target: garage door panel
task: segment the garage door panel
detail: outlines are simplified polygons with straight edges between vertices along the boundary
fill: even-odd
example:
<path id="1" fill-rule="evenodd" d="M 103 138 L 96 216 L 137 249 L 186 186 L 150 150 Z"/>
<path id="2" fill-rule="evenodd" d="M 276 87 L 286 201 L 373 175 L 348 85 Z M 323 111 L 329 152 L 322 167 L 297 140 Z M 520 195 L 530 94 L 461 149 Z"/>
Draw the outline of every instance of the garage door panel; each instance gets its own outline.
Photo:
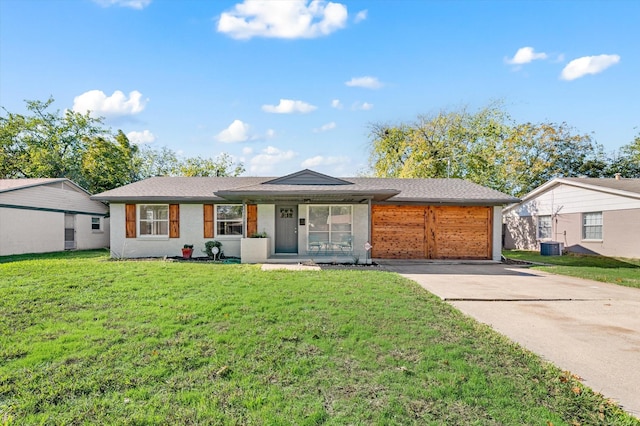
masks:
<path id="1" fill-rule="evenodd" d="M 400 206 L 386 205 L 384 206 L 372 206 L 372 256 L 381 258 L 432 259 L 491 259 L 492 220 L 492 207 L 463 206 Z"/>

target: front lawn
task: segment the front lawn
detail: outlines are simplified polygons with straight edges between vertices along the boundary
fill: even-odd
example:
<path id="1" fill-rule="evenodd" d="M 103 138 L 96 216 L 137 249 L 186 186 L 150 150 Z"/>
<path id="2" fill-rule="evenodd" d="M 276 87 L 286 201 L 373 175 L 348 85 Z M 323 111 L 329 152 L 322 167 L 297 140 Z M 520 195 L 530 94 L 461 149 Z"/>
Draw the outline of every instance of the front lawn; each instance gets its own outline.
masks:
<path id="1" fill-rule="evenodd" d="M 0 424 L 253 424 L 260 425 L 425 424 L 530 425 L 593 424 L 639 425 L 638 421 L 579 383 L 570 373 L 562 372 L 462 314 L 398 274 L 375 271 L 261 271 L 258 266 L 152 261 L 109 261 L 104 251 L 0 258 Z"/>
<path id="2" fill-rule="evenodd" d="M 640 288 L 640 259 L 628 259 L 589 255 L 570 254 L 559 256 L 543 256 L 533 251 L 503 250 L 503 254 L 506 258 L 546 264 L 533 266 L 537 269 L 554 273 L 616 284 L 631 287 Z"/>

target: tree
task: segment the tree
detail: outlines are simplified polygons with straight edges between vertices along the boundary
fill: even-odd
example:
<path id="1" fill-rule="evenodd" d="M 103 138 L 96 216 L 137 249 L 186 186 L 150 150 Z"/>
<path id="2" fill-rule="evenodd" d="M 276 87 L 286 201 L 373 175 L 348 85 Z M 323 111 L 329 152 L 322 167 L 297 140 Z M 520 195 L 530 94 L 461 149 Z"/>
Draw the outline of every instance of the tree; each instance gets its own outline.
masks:
<path id="1" fill-rule="evenodd" d="M 83 114 L 67 110 L 63 113 L 49 110 L 55 99 L 50 98 L 46 101 L 26 101 L 28 114 L 24 115 L 11 113 L 4 109 L 6 116 L 0 117 L 0 178 L 35 178 L 66 177 L 93 193 L 100 192 L 153 176 L 235 176 L 245 172 L 242 163 L 234 163 L 230 155 L 223 153 L 215 158 L 189 157 L 181 158 L 171 149 L 164 147 L 156 149 L 134 146 L 120 129 L 114 136 L 111 129 L 104 126 L 102 118 L 92 118 L 89 113 Z"/>
<path id="2" fill-rule="evenodd" d="M 440 178 L 453 177 L 466 179 L 519 197 L 550 179 L 559 176 L 576 176 L 600 166 L 602 148 L 593 142 L 590 136 L 578 134 L 565 123 L 518 124 L 514 122 L 504 110 L 501 102 L 493 102 L 475 112 L 470 112 L 465 108 L 452 111 L 444 110 L 432 115 L 420 116 L 416 122 L 392 126 L 374 123 L 370 127 L 371 144 L 369 165 L 374 175 L 382 177 L 432 177 Z"/>
<path id="3" fill-rule="evenodd" d="M 618 173 L 625 178 L 640 178 L 640 133 L 634 139 L 634 141 L 620 148 L 620 150 L 613 155 L 606 170 L 606 174 L 611 177 Z"/>
<path id="4" fill-rule="evenodd" d="M 96 193 L 101 192 L 133 182 L 136 178 L 136 171 L 134 168 L 134 157 L 138 150 L 136 145 L 131 145 L 126 135 L 120 129 L 113 141 L 100 136 L 87 141 L 85 150 L 82 159 L 82 174 L 85 187 L 89 192 Z"/>
<path id="5" fill-rule="evenodd" d="M 3 178 L 28 177 L 32 178 L 49 177 L 66 177 L 82 184 L 81 160 L 84 149 L 84 141 L 100 135 L 109 136 L 109 130 L 104 127 L 101 118 L 93 118 L 88 114 L 82 114 L 68 110 L 62 114 L 58 111 L 51 112 L 47 110 L 55 100 L 51 97 L 46 101 L 25 101 L 30 115 L 12 114 L 5 110 L 7 117 L 0 117 L 0 145 L 2 164 L 0 171 Z"/>

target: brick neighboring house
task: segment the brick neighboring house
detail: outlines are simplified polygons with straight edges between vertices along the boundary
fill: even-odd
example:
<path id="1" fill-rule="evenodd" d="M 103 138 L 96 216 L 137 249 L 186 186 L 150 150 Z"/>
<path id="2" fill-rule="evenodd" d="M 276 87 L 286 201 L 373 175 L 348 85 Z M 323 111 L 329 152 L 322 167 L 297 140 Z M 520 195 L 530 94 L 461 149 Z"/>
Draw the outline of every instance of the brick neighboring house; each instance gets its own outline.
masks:
<path id="1" fill-rule="evenodd" d="M 203 250 L 205 241 L 215 239 L 222 242 L 225 256 L 242 257 L 243 262 L 307 259 L 321 260 L 384 258 L 415 259 L 478 259 L 499 260 L 501 255 L 501 207 L 519 200 L 508 195 L 464 180 L 444 179 L 334 178 L 308 169 L 281 177 L 155 177 L 111 190 L 91 197 L 110 204 L 111 226 L 111 249 L 114 257 L 177 256 L 183 244 L 193 244 L 197 255 Z M 256 232 L 268 234 L 261 256 L 249 255 L 250 236 Z M 367 242 L 372 247 L 369 254 L 366 250 Z"/>
<path id="2" fill-rule="evenodd" d="M 550 181 L 527 194 L 519 203 L 507 207 L 503 210 L 505 229 L 505 249 L 539 250 L 540 242 L 555 241 L 562 243 L 565 250 L 572 252 L 631 258 L 640 258 L 640 179 L 606 178 L 559 178 Z"/>

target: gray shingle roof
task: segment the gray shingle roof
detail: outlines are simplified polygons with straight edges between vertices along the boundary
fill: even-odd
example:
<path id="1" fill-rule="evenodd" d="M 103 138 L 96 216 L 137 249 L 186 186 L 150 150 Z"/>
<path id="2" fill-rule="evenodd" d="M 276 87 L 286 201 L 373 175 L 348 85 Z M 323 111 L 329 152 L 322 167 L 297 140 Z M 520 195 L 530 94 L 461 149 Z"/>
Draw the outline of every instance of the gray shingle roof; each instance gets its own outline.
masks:
<path id="1" fill-rule="evenodd" d="M 458 179 L 415 179 L 347 177 L 341 179 L 352 183 L 339 185 L 295 185 L 262 183 L 277 179 L 273 177 L 154 177 L 95 195 L 93 199 L 115 202 L 134 201 L 222 201 L 227 198 L 236 201 L 250 198 L 265 200 L 271 197 L 275 199 L 285 197 L 303 199 L 307 197 L 317 200 L 322 198 L 335 200 L 341 198 L 345 200 L 367 197 L 388 202 L 407 202 L 500 205 L 520 201 L 508 195 L 471 182 Z"/>

